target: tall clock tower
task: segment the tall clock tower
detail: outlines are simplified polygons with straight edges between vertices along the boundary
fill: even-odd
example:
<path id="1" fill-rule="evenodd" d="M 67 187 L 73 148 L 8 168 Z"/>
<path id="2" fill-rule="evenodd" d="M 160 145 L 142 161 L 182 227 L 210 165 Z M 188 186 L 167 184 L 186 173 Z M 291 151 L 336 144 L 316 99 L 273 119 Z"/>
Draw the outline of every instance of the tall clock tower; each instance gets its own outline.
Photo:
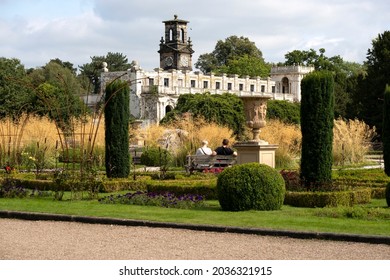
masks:
<path id="1" fill-rule="evenodd" d="M 162 22 L 165 24 L 165 37 L 162 37 L 160 41 L 160 50 L 158 51 L 160 54 L 160 68 L 167 70 L 172 69 L 183 70 L 187 70 L 192 71 L 192 55 L 194 52 L 192 48 L 192 44 L 190 38 L 187 39 L 187 25 L 188 21 L 178 19 L 177 15 L 174 15 L 174 19 L 165 21 Z"/>

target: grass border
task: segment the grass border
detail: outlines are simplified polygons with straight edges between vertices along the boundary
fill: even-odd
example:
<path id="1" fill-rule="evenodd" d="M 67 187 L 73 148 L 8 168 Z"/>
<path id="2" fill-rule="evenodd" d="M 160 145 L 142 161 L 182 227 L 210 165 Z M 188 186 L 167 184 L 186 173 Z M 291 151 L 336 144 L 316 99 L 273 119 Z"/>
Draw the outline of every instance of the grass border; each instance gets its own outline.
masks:
<path id="1" fill-rule="evenodd" d="M 128 219 L 124 219 L 101 217 L 95 217 L 57 214 L 28 212 L 6 211 L 0 210 L 0 218 L 18 219 L 25 220 L 60 221 L 65 222 L 77 222 L 81 223 L 113 225 L 113 224 L 123 226 L 139 226 L 159 228 L 168 228 L 194 230 L 200 231 L 233 233 L 246 234 L 252 234 L 266 236 L 288 237 L 302 239 L 314 239 L 353 242 L 390 245 L 390 236 L 375 236 L 352 234 L 336 233 L 312 232 L 281 230 L 258 228 L 250 228 L 227 226 L 203 225 L 198 225 L 182 223 L 148 221 Z"/>

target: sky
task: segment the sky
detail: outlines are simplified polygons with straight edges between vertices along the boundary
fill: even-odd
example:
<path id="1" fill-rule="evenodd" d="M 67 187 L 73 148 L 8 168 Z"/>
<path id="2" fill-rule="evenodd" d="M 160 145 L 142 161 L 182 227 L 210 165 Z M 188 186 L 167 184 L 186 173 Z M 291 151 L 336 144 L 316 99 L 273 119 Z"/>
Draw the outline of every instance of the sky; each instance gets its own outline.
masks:
<path id="1" fill-rule="evenodd" d="M 233 35 L 246 37 L 260 49 L 266 62 L 275 63 L 286 61 L 284 55 L 293 50 L 326 49 L 325 55 L 329 57 L 339 55 L 346 61 L 362 63 L 366 60 L 367 50 L 372 47 L 372 41 L 385 31 L 390 29 L 390 0 L 223 0 L 64 0 L 0 0 L 0 34 L 2 41 L 0 45 L 0 57 L 17 58 L 28 68 L 40 67 L 56 58 L 73 63 L 75 67 L 91 62 L 91 56 L 103 56 L 110 52 L 119 52 L 126 56 L 130 62 L 135 59 L 144 70 L 152 70 L 160 65 L 158 52 L 160 40 L 164 33 L 163 21 L 173 19 L 174 15 L 188 21 L 188 35 L 192 40 L 194 52 L 193 63 L 197 61 L 199 55 L 212 52 L 218 40 L 224 40 Z"/>

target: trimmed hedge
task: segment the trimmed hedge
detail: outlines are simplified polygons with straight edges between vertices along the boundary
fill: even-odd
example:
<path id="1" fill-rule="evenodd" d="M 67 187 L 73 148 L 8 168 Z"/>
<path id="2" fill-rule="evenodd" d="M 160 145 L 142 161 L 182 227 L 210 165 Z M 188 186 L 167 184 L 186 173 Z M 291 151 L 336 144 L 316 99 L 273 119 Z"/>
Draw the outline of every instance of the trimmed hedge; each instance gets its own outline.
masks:
<path id="1" fill-rule="evenodd" d="M 201 195 L 210 200 L 218 198 L 215 180 L 201 180 L 197 181 L 179 180 L 165 180 L 163 181 L 148 181 L 146 185 L 147 191 L 152 192 L 170 192 L 176 195 L 192 194 Z"/>
<path id="2" fill-rule="evenodd" d="M 224 169 L 217 179 L 217 189 L 219 202 L 223 210 L 228 211 L 240 211 L 253 209 L 256 210 L 279 210 L 283 204 L 285 192 L 285 183 L 283 177 L 274 169 L 266 165 L 257 163 L 246 163 Z"/>
<path id="3" fill-rule="evenodd" d="M 385 190 L 386 192 L 386 187 L 374 187 L 372 188 L 371 189 L 371 198 L 376 199 L 382 199 L 386 197 Z"/>
<path id="4" fill-rule="evenodd" d="M 139 180 L 135 181 L 131 180 L 108 180 L 106 181 L 102 181 L 99 187 L 99 192 L 103 192 L 103 193 L 120 191 L 125 190 L 146 190 L 146 180 Z M 8 179 L 11 180 L 15 186 L 19 186 L 28 189 L 44 191 L 54 191 L 58 190 L 58 186 L 55 181 L 47 180 L 41 180 L 31 179 L 27 180 L 19 179 Z M 71 185 L 69 183 L 62 185 L 64 191 L 71 191 Z"/>
<path id="5" fill-rule="evenodd" d="M 347 191 L 320 192 L 287 192 L 285 197 L 284 204 L 285 204 L 297 207 L 306 207 L 310 208 L 321 207 L 325 207 L 352 206 L 358 204 L 362 204 L 369 203 L 371 199 L 371 189 L 367 188 L 366 189 L 362 189 Z"/>
<path id="6" fill-rule="evenodd" d="M 107 193 L 120 191 L 127 190 L 137 191 L 140 190 L 146 190 L 146 184 L 147 180 L 136 180 L 138 181 L 130 180 L 112 180 L 110 181 L 103 181 L 102 185 L 102 189 L 99 191 L 102 192 Z"/>

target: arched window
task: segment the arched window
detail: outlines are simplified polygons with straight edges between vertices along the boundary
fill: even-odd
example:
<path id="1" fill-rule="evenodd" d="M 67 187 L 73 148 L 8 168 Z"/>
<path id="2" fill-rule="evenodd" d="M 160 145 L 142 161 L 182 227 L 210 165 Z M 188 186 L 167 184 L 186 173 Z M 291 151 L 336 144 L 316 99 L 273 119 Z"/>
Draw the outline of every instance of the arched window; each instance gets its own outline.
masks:
<path id="1" fill-rule="evenodd" d="M 282 93 L 290 93 L 289 86 L 289 79 L 286 77 L 285 76 L 282 80 Z"/>
<path id="2" fill-rule="evenodd" d="M 181 30 L 181 39 L 182 43 L 185 43 L 185 33 L 183 27 Z"/>
<path id="3" fill-rule="evenodd" d="M 167 105 L 165 108 L 165 114 L 166 114 L 174 109 L 173 108 L 171 105 Z"/>
<path id="4" fill-rule="evenodd" d="M 173 31 L 171 28 L 169 31 L 169 41 L 172 41 L 173 39 Z"/>

